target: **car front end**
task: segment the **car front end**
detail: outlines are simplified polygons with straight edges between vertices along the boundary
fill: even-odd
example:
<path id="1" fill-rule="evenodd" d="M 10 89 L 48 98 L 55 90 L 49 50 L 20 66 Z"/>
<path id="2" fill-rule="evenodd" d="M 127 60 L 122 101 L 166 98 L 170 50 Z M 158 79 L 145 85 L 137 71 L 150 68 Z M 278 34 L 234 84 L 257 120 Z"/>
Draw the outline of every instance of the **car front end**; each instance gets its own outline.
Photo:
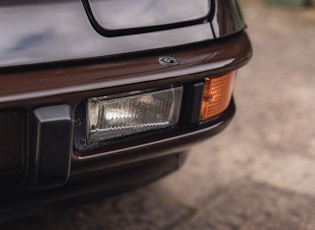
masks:
<path id="1" fill-rule="evenodd" d="M 252 49 L 238 5 L 235 0 L 146 1 L 142 0 L 132 1 L 120 0 L 116 1 L 86 0 L 42 1 L 28 0 L 21 3 L 17 1 L 5 1 L 0 4 L 0 100 L 0 181 L 3 193 L 0 209 L 2 219 L 38 212 L 45 207 L 57 207 L 124 191 L 157 179 L 179 168 L 182 164 L 191 145 L 217 134 L 227 126 L 235 113 L 235 106 L 232 92 L 237 70 L 248 62 L 252 54 Z"/>

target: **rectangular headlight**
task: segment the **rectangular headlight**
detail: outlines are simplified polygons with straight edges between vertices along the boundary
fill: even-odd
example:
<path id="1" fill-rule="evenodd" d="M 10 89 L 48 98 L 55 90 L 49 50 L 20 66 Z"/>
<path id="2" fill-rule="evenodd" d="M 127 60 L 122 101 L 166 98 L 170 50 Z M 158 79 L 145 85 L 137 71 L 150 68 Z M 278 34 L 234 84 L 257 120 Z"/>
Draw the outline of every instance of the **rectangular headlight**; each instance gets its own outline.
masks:
<path id="1" fill-rule="evenodd" d="M 93 143 L 140 133 L 147 131 L 165 128 L 177 124 L 179 117 L 183 91 L 183 87 L 176 87 L 162 90 L 149 92 L 147 91 L 135 91 L 123 94 L 118 94 L 110 96 L 97 97 L 89 98 L 87 104 L 87 139 L 89 143 Z"/>

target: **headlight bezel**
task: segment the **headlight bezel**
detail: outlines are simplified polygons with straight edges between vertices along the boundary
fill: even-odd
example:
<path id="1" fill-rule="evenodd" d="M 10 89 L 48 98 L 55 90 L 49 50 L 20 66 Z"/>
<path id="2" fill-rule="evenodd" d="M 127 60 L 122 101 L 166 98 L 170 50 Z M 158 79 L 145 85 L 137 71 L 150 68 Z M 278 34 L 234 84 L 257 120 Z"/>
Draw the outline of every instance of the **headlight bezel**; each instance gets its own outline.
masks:
<path id="1" fill-rule="evenodd" d="M 184 93 L 184 88 L 183 84 L 171 84 L 173 85 L 161 86 L 151 88 L 137 89 L 129 91 L 113 93 L 106 94 L 106 93 L 99 95 L 89 97 L 84 100 L 77 106 L 75 114 L 74 127 L 74 148 L 78 151 L 91 151 L 110 146 L 121 143 L 127 143 L 134 140 L 148 137 L 165 133 L 179 129 L 181 114 L 182 106 L 179 107 L 178 122 L 170 126 L 159 129 L 157 129 L 140 132 L 136 134 L 119 137 L 101 141 L 97 142 L 89 142 L 87 133 L 88 131 L 87 109 L 88 103 L 89 98 L 93 98 L 102 97 L 109 99 L 116 99 L 122 97 L 134 96 L 148 93 L 152 92 L 156 92 L 166 90 L 173 88 L 182 88 L 181 106 L 182 102 Z"/>

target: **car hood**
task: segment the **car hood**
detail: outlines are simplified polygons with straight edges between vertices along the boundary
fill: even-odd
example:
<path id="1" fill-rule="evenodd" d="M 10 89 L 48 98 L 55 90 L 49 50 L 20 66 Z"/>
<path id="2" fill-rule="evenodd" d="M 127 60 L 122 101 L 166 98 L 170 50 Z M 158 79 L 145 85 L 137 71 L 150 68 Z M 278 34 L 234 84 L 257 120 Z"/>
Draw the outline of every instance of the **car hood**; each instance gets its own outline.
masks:
<path id="1" fill-rule="evenodd" d="M 2 0 L 0 4 L 0 69 L 7 68 L 14 70 L 16 66 L 24 66 L 48 63 L 62 63 L 70 61 L 84 61 L 93 58 L 100 58 L 172 47 L 216 39 L 234 34 L 245 28 L 245 24 L 240 16 L 236 0 L 171 0 L 49 0 L 27 0 L 23 1 L 13 0 Z"/>

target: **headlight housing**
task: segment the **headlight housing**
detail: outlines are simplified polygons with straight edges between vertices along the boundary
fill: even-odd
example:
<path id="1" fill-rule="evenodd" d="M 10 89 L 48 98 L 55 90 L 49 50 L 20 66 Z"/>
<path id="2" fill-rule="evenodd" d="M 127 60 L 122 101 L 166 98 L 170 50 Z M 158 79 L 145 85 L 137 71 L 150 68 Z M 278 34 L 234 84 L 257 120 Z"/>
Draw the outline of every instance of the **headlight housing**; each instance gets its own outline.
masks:
<path id="1" fill-rule="evenodd" d="M 88 143 L 92 143 L 133 135 L 147 131 L 165 128 L 176 125 L 179 119 L 183 90 L 182 86 L 159 90 L 152 90 L 134 91 L 122 94 L 116 94 L 111 96 L 93 97 L 88 99 L 87 106 L 87 139 Z"/>

